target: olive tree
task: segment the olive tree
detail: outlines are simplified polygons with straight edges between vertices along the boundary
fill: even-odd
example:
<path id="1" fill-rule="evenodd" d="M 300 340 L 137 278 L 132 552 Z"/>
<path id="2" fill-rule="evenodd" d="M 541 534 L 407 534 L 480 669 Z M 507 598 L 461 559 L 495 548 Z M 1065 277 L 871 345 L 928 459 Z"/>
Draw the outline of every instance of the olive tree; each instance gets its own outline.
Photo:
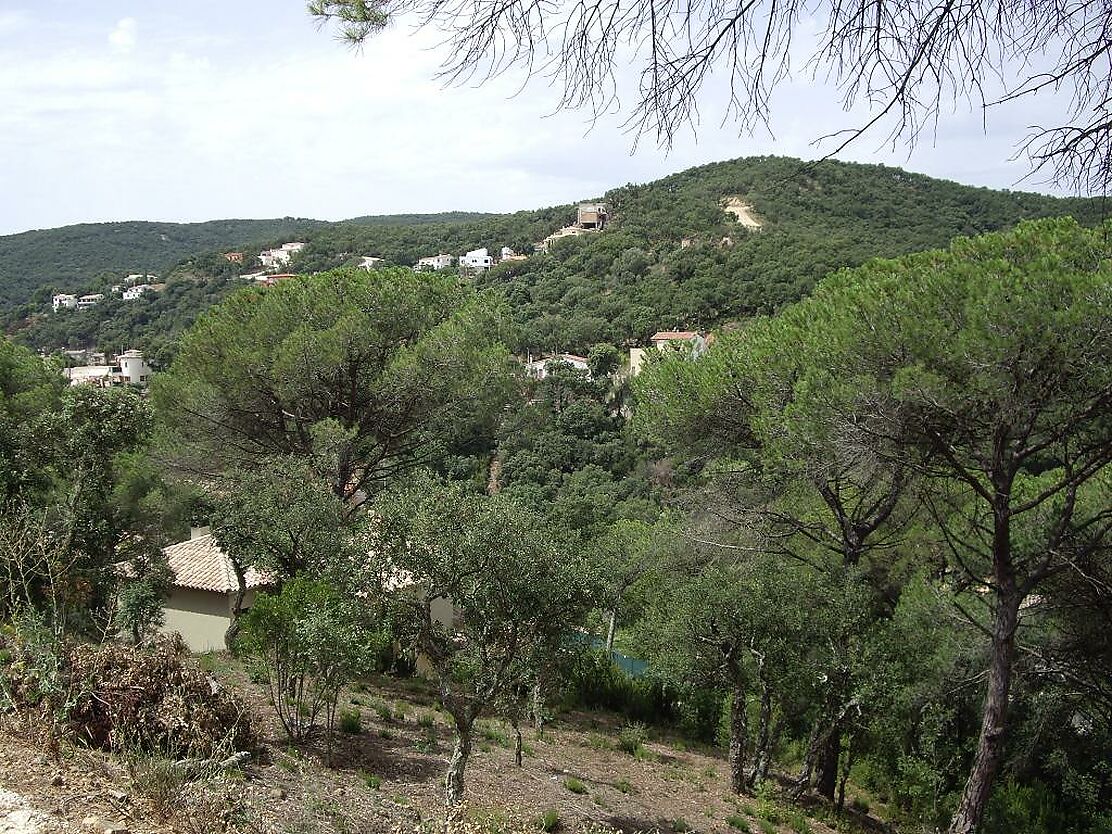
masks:
<path id="1" fill-rule="evenodd" d="M 388 574 L 396 577 L 398 606 L 404 611 L 417 650 L 429 661 L 437 677 L 443 706 L 452 717 L 457 736 L 445 783 L 447 805 L 457 804 L 463 796 L 465 770 L 471 752 L 473 725 L 483 712 L 513 696 L 530 683 L 541 666 L 582 621 L 592 602 L 588 569 L 572 536 L 552 527 L 540 515 L 502 494 L 489 497 L 471 492 L 464 486 L 425 477 L 400 490 L 384 494 L 374 506 L 380 520 L 379 546 Z M 450 602 L 451 617 L 438 616 L 444 601 Z"/>

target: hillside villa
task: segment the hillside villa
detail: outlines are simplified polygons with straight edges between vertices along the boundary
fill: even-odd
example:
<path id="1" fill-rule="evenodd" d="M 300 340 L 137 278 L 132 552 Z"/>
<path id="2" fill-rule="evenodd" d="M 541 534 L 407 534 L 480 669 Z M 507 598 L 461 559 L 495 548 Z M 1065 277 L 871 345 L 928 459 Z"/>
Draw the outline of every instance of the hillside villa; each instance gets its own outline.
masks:
<path id="1" fill-rule="evenodd" d="M 636 376 L 642 369 L 649 350 L 661 351 L 665 350 L 688 351 L 691 358 L 696 358 L 705 352 L 714 339 L 713 333 L 701 333 L 693 331 L 659 331 L 649 338 L 651 348 L 635 347 L 629 349 L 629 376 Z"/>
<path id="2" fill-rule="evenodd" d="M 525 370 L 528 375 L 539 380 L 545 379 L 551 373 L 551 366 L 561 364 L 569 366 L 590 376 L 588 360 L 584 357 L 568 353 L 555 353 L 553 354 L 545 354 L 534 359 L 530 357 L 524 364 Z"/>
<path id="3" fill-rule="evenodd" d="M 293 256 L 301 251 L 305 246 L 305 242 L 287 242 L 276 248 L 264 250 L 258 256 L 260 262 L 264 269 L 276 269 L 289 264 Z"/>
<path id="4" fill-rule="evenodd" d="M 149 383 L 153 370 L 141 351 L 131 349 L 115 357 L 111 364 L 84 365 L 63 369 L 62 373 L 72 386 L 83 385 L 91 385 L 103 387 L 126 384 L 145 386 Z M 103 359 L 103 354 L 93 354 L 93 356 Z"/>

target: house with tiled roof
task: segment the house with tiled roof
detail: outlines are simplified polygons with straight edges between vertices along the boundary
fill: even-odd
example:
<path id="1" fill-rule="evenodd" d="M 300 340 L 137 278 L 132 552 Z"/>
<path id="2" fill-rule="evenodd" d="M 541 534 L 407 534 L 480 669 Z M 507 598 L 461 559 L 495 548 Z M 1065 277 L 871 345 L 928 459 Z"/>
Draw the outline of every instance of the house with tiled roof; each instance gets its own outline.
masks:
<path id="1" fill-rule="evenodd" d="M 673 330 L 669 331 L 658 331 L 650 337 L 651 348 L 637 347 L 631 348 L 629 352 L 629 376 L 635 376 L 640 373 L 648 356 L 648 350 L 662 351 L 667 350 L 674 350 L 683 352 L 693 358 L 698 358 L 714 342 L 714 334 L 689 331 Z"/>
<path id="2" fill-rule="evenodd" d="M 196 652 L 225 650 L 225 634 L 230 626 L 239 585 L 232 561 L 205 528 L 199 528 L 190 539 L 167 547 L 163 551 L 175 577 L 172 592 L 163 606 L 164 615 L 163 632 L 178 632 L 190 650 Z M 250 567 L 244 574 L 246 591 L 241 610 L 250 608 L 258 591 L 271 586 L 273 580 Z"/>

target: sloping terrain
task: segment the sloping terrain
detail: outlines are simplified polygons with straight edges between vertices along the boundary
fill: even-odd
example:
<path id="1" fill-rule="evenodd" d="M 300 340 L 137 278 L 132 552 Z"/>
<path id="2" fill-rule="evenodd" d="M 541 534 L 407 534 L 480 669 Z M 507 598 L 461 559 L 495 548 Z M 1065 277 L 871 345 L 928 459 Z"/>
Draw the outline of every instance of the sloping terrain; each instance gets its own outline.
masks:
<path id="1" fill-rule="evenodd" d="M 246 699 L 262 744 L 245 768 L 212 779 L 175 785 L 149 777 L 149 762 L 133 760 L 130 768 L 118 755 L 64 748 L 57 763 L 23 740 L 0 734 L 0 789 L 7 790 L 21 810 L 36 809 L 32 815 L 42 834 L 92 830 L 86 819 L 126 828 L 132 833 L 221 831 L 277 833 L 443 831 L 443 777 L 453 738 L 445 716 L 437 711 L 432 687 L 424 680 L 379 678 L 346 694 L 340 704 L 361 714 L 361 732 L 337 735 L 329 768 L 320 739 L 297 745 L 286 741 L 262 686 L 251 682 L 244 669 L 222 654 L 201 658 L 218 680 Z M 617 749 L 618 719 L 606 713 L 573 712 L 557 716 L 539 739 L 527 728 L 523 767 L 514 765 L 512 728 L 499 718 L 481 721 L 467 775 L 467 798 L 455 831 L 500 834 L 539 830 L 538 820 L 546 811 L 557 815 L 559 830 L 570 832 L 699 832 L 720 834 L 737 831 L 743 820 L 752 830 L 773 834 L 791 834 L 805 823 L 812 834 L 861 830 L 879 825 L 875 817 L 849 812 L 832 828 L 777 801 L 729 794 L 727 765 L 718 751 L 692 748 L 668 736 L 651 739 L 635 756 Z"/>

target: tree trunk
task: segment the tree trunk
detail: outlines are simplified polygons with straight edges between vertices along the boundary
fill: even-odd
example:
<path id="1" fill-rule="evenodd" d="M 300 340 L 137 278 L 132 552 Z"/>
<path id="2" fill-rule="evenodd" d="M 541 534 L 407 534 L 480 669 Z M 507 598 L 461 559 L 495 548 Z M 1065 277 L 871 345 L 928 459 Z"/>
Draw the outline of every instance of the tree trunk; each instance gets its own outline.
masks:
<path id="1" fill-rule="evenodd" d="M 231 653 L 235 651 L 234 645 L 240 629 L 239 619 L 242 612 L 242 608 L 246 594 L 246 587 L 245 574 L 241 566 L 235 558 L 230 558 L 229 561 L 233 569 L 237 584 L 230 607 L 230 624 L 224 635 L 225 646 Z"/>
<path id="2" fill-rule="evenodd" d="M 616 629 L 617 607 L 610 609 L 608 629 L 605 646 L 605 649 L 608 655 L 612 655 Z"/>
<path id="3" fill-rule="evenodd" d="M 457 736 L 456 743 L 446 776 L 446 805 L 452 808 L 461 802 L 464 791 L 464 775 L 467 762 L 471 753 L 472 742 L 471 735 L 473 721 L 461 722 L 457 720 L 456 724 Z"/>
<path id="4" fill-rule="evenodd" d="M 538 672 L 532 690 L 532 716 L 535 733 L 538 738 L 542 736 L 544 729 L 544 701 L 542 675 Z"/>
<path id="5" fill-rule="evenodd" d="M 1013 585 L 1002 589 L 994 619 L 991 662 L 989 670 L 988 683 L 982 714 L 981 730 L 972 768 L 956 812 L 949 828 L 950 834 L 973 834 L 980 823 L 1003 752 L 1007 709 L 1014 653 L 1014 641 L 1021 598 Z"/>
<path id="6" fill-rule="evenodd" d="M 766 779 L 770 765 L 771 727 L 771 688 L 762 680 L 757 735 L 754 753 L 754 766 L 748 783 L 750 790 L 754 790 Z"/>
<path id="7" fill-rule="evenodd" d="M 816 790 L 819 795 L 833 802 L 834 801 L 838 778 L 842 736 L 840 727 L 835 726 L 824 743 L 820 751 L 817 765 L 818 771 L 816 782 Z"/>
<path id="8" fill-rule="evenodd" d="M 746 693 L 743 685 L 736 683 L 733 688 L 730 716 L 729 763 L 731 778 L 731 789 L 736 794 L 740 794 L 744 791 L 745 783 L 744 767 L 745 763 L 745 750 L 747 738 L 746 705 Z"/>
<path id="9" fill-rule="evenodd" d="M 515 715 L 511 720 L 511 725 L 515 735 L 515 763 L 519 768 L 523 766 L 523 740 L 519 721 Z"/>
<path id="10" fill-rule="evenodd" d="M 846 753 L 842 767 L 841 774 L 838 783 L 837 805 L 838 811 L 843 811 L 845 806 L 845 793 L 848 780 L 855 758 L 855 734 L 850 732 L 848 740 Z"/>

